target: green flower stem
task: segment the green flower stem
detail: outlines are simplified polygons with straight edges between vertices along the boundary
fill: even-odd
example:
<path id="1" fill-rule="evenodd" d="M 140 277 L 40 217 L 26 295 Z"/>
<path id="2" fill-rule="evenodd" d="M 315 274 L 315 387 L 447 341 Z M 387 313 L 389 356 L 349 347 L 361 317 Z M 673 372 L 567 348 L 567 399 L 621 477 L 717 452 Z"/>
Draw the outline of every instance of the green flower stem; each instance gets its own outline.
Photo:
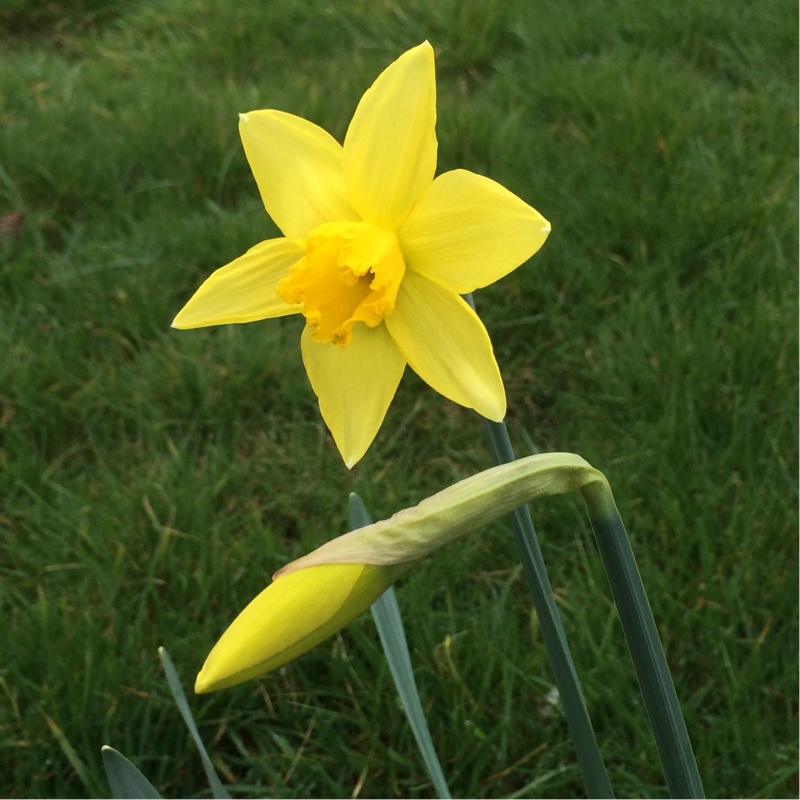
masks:
<path id="1" fill-rule="evenodd" d="M 582 492 L 638 678 L 671 795 L 677 798 L 704 798 L 704 791 L 683 717 L 654 620 L 625 528 L 606 482 L 594 482 L 583 487 Z"/>
<path id="2" fill-rule="evenodd" d="M 613 798 L 614 794 L 599 749 L 569 648 L 531 516 L 529 506 L 525 503 L 510 514 L 514 538 L 539 621 L 547 654 L 550 661 L 588 796 L 592 798 Z M 515 461 L 515 456 L 505 424 L 486 420 L 486 427 L 494 459 L 499 464 Z"/>
<path id="3" fill-rule="evenodd" d="M 546 651 L 552 668 L 587 793 L 590 798 L 613 798 L 614 795 L 600 751 L 554 597 L 528 504 L 524 504 L 511 513 L 510 517 L 514 538 L 541 628 Z M 484 420 L 494 460 L 497 464 L 510 463 L 516 459 L 505 423 Z M 475 310 L 473 295 L 468 293 L 463 299 Z"/>

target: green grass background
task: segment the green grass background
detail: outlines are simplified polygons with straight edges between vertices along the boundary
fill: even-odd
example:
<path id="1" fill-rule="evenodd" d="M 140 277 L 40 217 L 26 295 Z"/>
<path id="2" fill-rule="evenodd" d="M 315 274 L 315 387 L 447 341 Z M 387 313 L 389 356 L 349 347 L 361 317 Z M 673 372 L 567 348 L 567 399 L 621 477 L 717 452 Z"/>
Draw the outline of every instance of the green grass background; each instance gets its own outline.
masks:
<path id="1" fill-rule="evenodd" d="M 278 566 L 346 529 L 346 494 L 357 489 L 377 519 L 491 464 L 479 418 L 441 398 L 408 372 L 374 446 L 353 472 L 346 472 L 320 419 L 299 358 L 299 318 L 193 332 L 172 331 L 169 322 L 205 276 L 276 230 L 263 211 L 237 136 L 237 112 L 270 106 L 306 116 L 341 138 L 360 94 L 400 52 L 428 37 L 437 49 L 439 171 L 461 166 L 501 181 L 552 220 L 551 238 L 530 263 L 476 296 L 508 387 L 510 431 L 519 453 L 575 450 L 608 474 L 630 532 L 710 796 L 797 796 L 797 6 L 788 0 L 691 0 L 670 4 L 654 0 L 470 0 L 225 2 L 221 0 L 5 0 L 0 6 L 0 214 L 26 212 L 22 234 L 0 239 L 0 795 L 14 797 L 106 796 L 99 746 L 107 742 L 131 757 L 166 796 L 208 796 L 202 771 L 159 668 L 157 646 L 169 648 L 187 687 L 221 631 Z M 430 559 L 398 586 L 420 690 L 450 786 L 457 796 L 580 796 L 583 789 L 563 717 L 548 697 L 553 684 L 509 531 L 500 523 Z M 191 703 L 215 762 L 235 796 L 432 796 L 368 615 L 274 675 Z M 601 747 L 619 796 L 666 797 L 656 753 L 609 593 L 579 497 L 542 502 L 533 511 Z"/>

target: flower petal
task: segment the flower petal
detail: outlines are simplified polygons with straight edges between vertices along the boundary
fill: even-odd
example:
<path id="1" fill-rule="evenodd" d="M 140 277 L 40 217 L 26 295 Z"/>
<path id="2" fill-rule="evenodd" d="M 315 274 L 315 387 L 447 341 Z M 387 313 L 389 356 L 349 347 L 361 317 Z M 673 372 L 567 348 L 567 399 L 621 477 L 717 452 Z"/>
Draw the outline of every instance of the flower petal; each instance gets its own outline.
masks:
<path id="1" fill-rule="evenodd" d="M 370 606 L 392 583 L 403 568 L 371 566 L 359 564 L 338 564 L 311 567 L 277 579 L 256 597 L 234 620 L 211 651 L 196 679 L 195 692 L 204 693 L 232 686 L 276 668 L 297 657 L 345 626 Z"/>
<path id="2" fill-rule="evenodd" d="M 275 290 L 279 281 L 287 275 L 294 264 L 302 257 L 304 252 L 297 243 L 282 238 L 263 241 L 232 262 L 216 270 L 197 290 L 173 321 L 172 328 L 188 329 L 222 324 L 241 323 L 283 316 L 300 312 L 300 306 L 288 304 L 277 296 Z"/>
<path id="3" fill-rule="evenodd" d="M 348 468 L 352 467 L 363 456 L 378 432 L 404 371 L 405 361 L 383 325 L 371 329 L 362 323 L 356 323 L 351 341 L 344 348 L 332 343 L 320 343 L 312 341 L 308 326 L 304 330 L 301 340 L 303 360 L 313 389 L 318 398 L 321 413 Z"/>
<path id="4" fill-rule="evenodd" d="M 348 129 L 344 143 L 344 170 L 350 202 L 365 220 L 391 228 L 399 224 L 433 179 L 437 160 L 436 121 L 436 96 L 434 54 L 431 45 L 427 41 L 405 53 L 385 69 L 361 99 Z"/>
<path id="5" fill-rule="evenodd" d="M 439 175 L 415 206 L 397 233 L 409 267 L 453 291 L 464 294 L 485 286 L 507 275 L 538 251 L 550 233 L 550 224 L 533 208 L 493 180 L 464 170 L 456 170 Z"/>
<path id="6" fill-rule="evenodd" d="M 457 403 L 474 409 L 489 420 L 501 421 L 505 415 L 506 407 L 505 391 L 487 331 L 476 314 L 462 298 L 425 277 L 409 270 L 403 279 L 393 313 L 385 319 L 385 324 L 403 356 L 414 371 L 436 391 Z"/>
<path id="7" fill-rule="evenodd" d="M 320 127 L 298 116 L 275 110 L 259 110 L 240 115 L 239 129 L 244 149 L 267 211 L 284 235 L 291 238 L 304 238 L 324 222 L 343 220 L 357 220 L 358 216 L 347 199 L 342 163 L 342 148 L 336 140 Z"/>

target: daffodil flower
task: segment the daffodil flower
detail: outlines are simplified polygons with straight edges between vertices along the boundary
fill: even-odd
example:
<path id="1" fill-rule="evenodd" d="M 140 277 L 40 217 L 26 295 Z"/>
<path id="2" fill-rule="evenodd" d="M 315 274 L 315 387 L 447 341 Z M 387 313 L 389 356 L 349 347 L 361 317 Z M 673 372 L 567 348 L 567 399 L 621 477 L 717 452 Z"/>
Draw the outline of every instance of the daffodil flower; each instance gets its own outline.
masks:
<path id="1" fill-rule="evenodd" d="M 426 42 L 410 50 L 386 68 L 360 100 L 342 145 L 314 123 L 278 110 L 258 110 L 240 116 L 240 135 L 266 209 L 285 237 L 263 241 L 207 279 L 172 322 L 177 329 L 248 322 L 298 313 L 306 317 L 301 343 L 303 361 L 323 417 L 348 468 L 362 457 L 378 432 L 407 364 L 440 394 L 497 422 L 505 416 L 505 391 L 486 328 L 461 296 L 502 278 L 532 256 L 543 245 L 551 226 L 537 211 L 491 179 L 460 169 L 436 176 L 436 92 L 433 48 Z"/>
<path id="2" fill-rule="evenodd" d="M 283 567 L 273 577 L 273 582 L 242 611 L 212 650 L 196 680 L 195 690 L 200 693 L 226 688 L 279 667 L 315 646 L 359 616 L 411 565 L 453 539 L 474 530 L 530 500 L 581 489 L 593 522 L 617 514 L 612 493 L 604 476 L 576 454 L 554 453 L 531 456 L 476 474 L 387 519 L 356 530 L 328 542 L 310 554 Z"/>

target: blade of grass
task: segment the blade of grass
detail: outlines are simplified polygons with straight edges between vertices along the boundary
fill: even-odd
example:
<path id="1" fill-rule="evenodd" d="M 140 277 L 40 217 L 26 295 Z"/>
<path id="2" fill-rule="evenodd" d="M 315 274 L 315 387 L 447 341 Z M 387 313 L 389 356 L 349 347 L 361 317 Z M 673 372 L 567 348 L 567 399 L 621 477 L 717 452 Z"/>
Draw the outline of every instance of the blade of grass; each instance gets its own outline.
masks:
<path id="1" fill-rule="evenodd" d="M 394 589 L 390 587 L 371 607 L 387 661 L 418 747 L 438 796 L 446 800 L 452 797 L 434 747 L 419 696 L 414 676 L 402 620 Z M 350 525 L 353 530 L 371 524 L 372 519 L 360 497 L 354 493 L 349 498 Z"/>
<path id="2" fill-rule="evenodd" d="M 70 764 L 86 787 L 90 785 L 86 766 L 75 750 L 65 733 L 57 723 L 43 711 L 41 712 L 48 726 Z"/>
<path id="3" fill-rule="evenodd" d="M 230 796 L 218 777 L 202 741 L 173 662 L 166 649 L 160 646 L 158 652 L 165 670 L 167 680 L 175 702 L 196 745 L 214 797 L 220 800 L 230 800 Z"/>
<path id="4" fill-rule="evenodd" d="M 113 797 L 117 800 L 124 800 L 130 798 L 136 798 L 140 800 L 161 800 L 161 796 L 149 781 L 133 763 L 112 747 L 104 745 L 101 749 L 104 766 Z"/>
<path id="5" fill-rule="evenodd" d="M 591 523 L 617 607 L 624 634 L 631 654 L 671 795 L 680 798 L 704 798 L 704 791 L 685 723 L 660 639 L 626 530 L 607 486 L 597 483 L 584 487 L 583 493 Z"/>

